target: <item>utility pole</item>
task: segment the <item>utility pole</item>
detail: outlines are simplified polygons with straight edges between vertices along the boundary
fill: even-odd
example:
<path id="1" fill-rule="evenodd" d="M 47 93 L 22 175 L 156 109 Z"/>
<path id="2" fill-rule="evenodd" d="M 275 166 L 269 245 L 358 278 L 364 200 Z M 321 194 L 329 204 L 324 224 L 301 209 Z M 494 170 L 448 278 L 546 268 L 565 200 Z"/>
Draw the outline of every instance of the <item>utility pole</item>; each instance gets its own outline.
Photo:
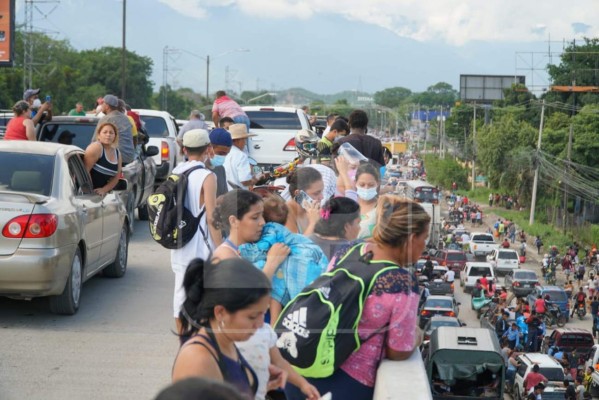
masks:
<path id="1" fill-rule="evenodd" d="M 125 100 L 126 90 L 126 0 L 123 0 L 122 19 L 122 49 L 121 72 L 121 98 Z"/>
<path id="2" fill-rule="evenodd" d="M 574 125 L 570 124 L 569 137 L 567 149 L 567 161 L 568 161 L 566 169 L 566 173 L 564 181 L 564 192 L 563 205 L 562 224 L 564 232 L 566 232 L 567 227 L 568 191 L 568 183 L 570 168 L 571 155 L 571 151 L 573 136 L 573 126 Z"/>
<path id="3" fill-rule="evenodd" d="M 209 95 L 209 75 L 210 61 L 210 57 L 208 54 L 206 57 L 206 99 L 209 103 L 210 102 Z"/>
<path id="4" fill-rule="evenodd" d="M 533 186 L 531 204 L 530 214 L 529 221 L 529 225 L 534 224 L 535 210 L 536 205 L 537 189 L 539 176 L 539 172 L 540 164 L 538 159 L 540 155 L 542 137 L 544 118 L 545 104 L 545 100 L 543 100 L 542 103 L 541 117 L 540 121 L 538 142 L 537 143 L 537 151 L 536 158 L 537 156 L 536 165 Z"/>
<path id="5" fill-rule="evenodd" d="M 472 156 L 472 168 L 471 175 L 472 173 L 471 184 L 471 190 L 475 189 L 475 153 L 476 146 L 475 142 L 476 138 L 476 104 L 474 104 L 473 111 L 473 135 Z"/>

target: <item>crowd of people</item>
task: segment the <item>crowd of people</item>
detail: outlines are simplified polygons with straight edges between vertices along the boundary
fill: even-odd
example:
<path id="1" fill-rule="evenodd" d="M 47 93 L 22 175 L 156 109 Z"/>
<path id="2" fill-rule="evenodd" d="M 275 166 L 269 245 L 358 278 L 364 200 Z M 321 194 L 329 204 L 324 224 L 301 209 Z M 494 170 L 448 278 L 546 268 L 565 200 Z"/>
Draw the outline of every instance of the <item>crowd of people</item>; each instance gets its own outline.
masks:
<path id="1" fill-rule="evenodd" d="M 383 357 L 405 360 L 420 343 L 421 335 L 417 327 L 419 291 L 416 281 L 406 267 L 419 258 L 425 246 L 430 218 L 419 204 L 391 194 L 381 194 L 381 170 L 384 151 L 381 142 L 366 134 L 368 119 L 365 111 L 355 110 L 346 120 L 340 117 L 331 120 L 329 130 L 320 139 L 312 132 L 300 131 L 295 139 L 300 162 L 286 177 L 287 188 L 281 193 L 257 190 L 256 184 L 261 177 L 253 175 L 245 144 L 250 134 L 245 123 L 237 121 L 225 127 L 223 119 L 211 132 L 201 128 L 186 130 L 180 142 L 187 161 L 178 165 L 174 171 L 179 174 L 194 168 L 189 175 L 185 202 L 194 215 L 202 215 L 196 235 L 183 247 L 170 251 L 175 281 L 173 312 L 181 346 L 173 367 L 173 387 L 201 385 L 197 378 L 216 380 L 233 386 L 242 398 L 316 399 L 329 392 L 335 398 L 372 399 L 378 364 Z M 302 376 L 291 366 L 289 355 L 310 351 L 306 348 L 289 349 L 288 343 L 272 329 L 279 320 L 291 317 L 284 310 L 326 272 L 344 268 L 350 259 L 375 267 L 380 259 L 394 266 L 374 278 L 373 289 L 365 299 L 357 330 L 362 343 L 359 349 L 341 362 L 331 375 L 319 377 Z M 337 151 L 346 142 L 369 161 L 357 163 Z M 305 322 L 293 316 L 296 331 Z M 304 317 L 319 310 L 313 306 L 304 311 Z M 316 333 L 321 326 L 309 328 Z M 223 194 L 217 189 L 224 186 Z"/>

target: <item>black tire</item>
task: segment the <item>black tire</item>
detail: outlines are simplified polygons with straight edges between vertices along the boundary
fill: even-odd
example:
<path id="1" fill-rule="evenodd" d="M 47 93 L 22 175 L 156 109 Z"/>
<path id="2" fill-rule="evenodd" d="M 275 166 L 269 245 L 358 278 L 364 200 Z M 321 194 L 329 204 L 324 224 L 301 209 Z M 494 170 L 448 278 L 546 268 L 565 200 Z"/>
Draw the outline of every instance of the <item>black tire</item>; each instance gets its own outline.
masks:
<path id="1" fill-rule="evenodd" d="M 142 204 L 144 205 L 139 206 L 137 210 L 138 210 L 138 216 L 139 220 L 144 221 L 148 221 L 149 219 L 149 215 L 146 204 Z"/>
<path id="2" fill-rule="evenodd" d="M 566 316 L 562 315 L 560 315 L 557 320 L 557 326 L 561 328 L 562 327 L 566 325 L 567 320 Z"/>
<path id="3" fill-rule="evenodd" d="M 71 264 L 71 270 L 67 279 L 63 292 L 59 295 L 49 297 L 49 307 L 51 312 L 55 314 L 66 315 L 74 315 L 78 310 L 80 303 L 82 284 L 83 263 L 80 250 L 77 248 Z"/>
<path id="4" fill-rule="evenodd" d="M 120 278 L 124 276 L 126 272 L 127 266 L 128 248 L 128 244 L 129 238 L 127 225 L 125 224 L 122 228 L 117 251 L 116 257 L 113 263 L 109 265 L 105 268 L 103 272 L 104 276 L 112 278 Z"/>

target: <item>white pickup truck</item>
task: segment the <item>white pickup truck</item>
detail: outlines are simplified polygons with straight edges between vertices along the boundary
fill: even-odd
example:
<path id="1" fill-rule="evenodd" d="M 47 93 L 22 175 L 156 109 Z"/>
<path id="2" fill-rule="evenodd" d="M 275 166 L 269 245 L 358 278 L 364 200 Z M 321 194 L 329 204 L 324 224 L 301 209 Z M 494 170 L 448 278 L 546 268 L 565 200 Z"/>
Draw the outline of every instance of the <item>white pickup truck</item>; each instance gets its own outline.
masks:
<path id="1" fill-rule="evenodd" d="M 500 248 L 492 251 L 490 255 L 487 256 L 487 261 L 492 264 L 497 276 L 500 273 L 506 273 L 514 270 L 519 269 L 519 256 L 517 250 L 505 249 Z"/>
<path id="2" fill-rule="evenodd" d="M 499 245 L 495 241 L 495 239 L 492 234 L 488 233 L 472 233 L 471 239 L 469 243 L 469 250 L 475 257 L 480 256 L 484 257 L 491 253 L 494 250 L 498 249 Z"/>
<path id="3" fill-rule="evenodd" d="M 153 157 L 157 167 L 155 182 L 155 188 L 169 176 L 176 165 L 182 160 L 176 140 L 178 132 L 178 127 L 175 119 L 169 112 L 145 109 L 137 109 L 133 111 L 138 113 L 150 138 L 148 145 L 155 146 L 159 148 L 159 154 Z"/>
<path id="4" fill-rule="evenodd" d="M 495 282 L 495 276 L 492 265 L 487 262 L 467 262 L 463 272 L 460 276 L 460 284 L 463 288 L 465 293 L 470 293 L 476 284 L 476 281 L 481 278 L 485 275 L 489 281 L 492 280 Z"/>
<path id="5" fill-rule="evenodd" d="M 243 109 L 248 116 L 251 122 L 249 131 L 257 136 L 250 137 L 248 142 L 249 154 L 258 164 L 265 166 L 277 166 L 284 163 L 292 161 L 298 156 L 295 145 L 295 137 L 298 131 L 302 129 L 311 129 L 308 118 L 303 110 L 290 107 L 268 106 L 244 106 Z"/>

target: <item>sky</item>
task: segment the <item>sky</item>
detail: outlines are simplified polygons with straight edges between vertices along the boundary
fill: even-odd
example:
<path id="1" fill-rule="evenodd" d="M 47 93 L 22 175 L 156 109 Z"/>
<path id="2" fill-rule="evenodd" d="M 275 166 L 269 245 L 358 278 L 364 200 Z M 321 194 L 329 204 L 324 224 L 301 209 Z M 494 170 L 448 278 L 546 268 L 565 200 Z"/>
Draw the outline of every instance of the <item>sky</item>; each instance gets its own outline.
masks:
<path id="1" fill-rule="evenodd" d="M 459 74 L 525 75 L 530 88 L 539 90 L 548 83 L 544 67 L 549 62 L 557 63 L 565 42 L 585 37 L 599 37 L 599 0 L 593 0 L 483 0 L 159 0 L 127 0 L 126 42 L 129 50 L 151 58 L 154 62 L 152 79 L 157 89 L 165 81 L 174 88 L 188 87 L 203 94 L 206 89 L 206 55 L 210 56 L 210 93 L 220 90 L 276 90 L 299 87 L 321 94 L 331 94 L 345 90 L 357 90 L 371 93 L 399 85 L 414 91 L 424 91 L 429 86 L 443 80 L 459 90 Z M 78 50 L 122 45 L 122 0 L 61 0 L 54 3 L 46 1 L 35 5 L 33 26 L 57 39 L 66 39 Z M 17 24 L 24 22 L 24 0 L 17 0 Z"/>

